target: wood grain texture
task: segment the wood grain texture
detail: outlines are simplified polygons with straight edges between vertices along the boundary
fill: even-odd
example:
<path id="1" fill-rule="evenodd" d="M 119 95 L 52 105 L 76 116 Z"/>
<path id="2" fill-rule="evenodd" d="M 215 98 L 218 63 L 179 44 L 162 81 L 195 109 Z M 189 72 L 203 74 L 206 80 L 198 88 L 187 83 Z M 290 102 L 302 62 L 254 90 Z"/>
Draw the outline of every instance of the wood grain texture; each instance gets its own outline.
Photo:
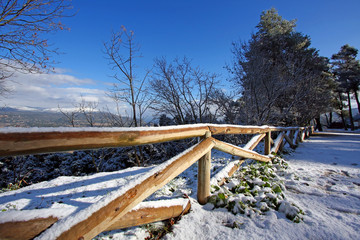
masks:
<path id="1" fill-rule="evenodd" d="M 156 222 L 172 218 L 178 217 L 189 212 L 191 206 L 190 199 L 185 208 L 181 205 L 150 207 L 141 208 L 139 209 L 130 211 L 107 228 L 106 231 L 115 230 L 130 227 Z"/>
<path id="2" fill-rule="evenodd" d="M 168 206 L 164 205 L 156 206 L 160 203 L 153 202 L 156 207 L 143 207 L 129 212 L 119 219 L 106 229 L 106 231 L 114 230 L 119 229 L 136 226 L 168 219 L 177 217 L 184 214 L 188 213 L 190 209 L 191 204 L 189 199 L 186 206 L 180 205 L 174 205 Z M 49 227 L 59 219 L 52 217 L 48 218 L 39 218 L 33 219 L 26 221 L 22 221 L 8 222 L 0 224 L 0 239 L 9 239 L 13 240 L 22 239 L 32 239 L 38 235 Z M 166 202 L 160 202 L 163 204 L 167 203 Z"/>
<path id="3" fill-rule="evenodd" d="M 134 131 L 104 132 L 97 131 L 51 132 L 36 132 L 0 133 L 0 156 L 9 156 L 42 153 L 76 150 L 92 149 L 108 147 L 119 147 L 140 145 L 158 143 L 162 142 L 179 140 L 193 137 L 204 136 L 209 127 L 203 126 L 196 127 L 193 126 L 188 128 L 161 129 L 157 130 L 142 131 L 134 129 Z"/>
<path id="4" fill-rule="evenodd" d="M 252 151 L 223 142 L 218 140 L 214 139 L 215 143 L 216 143 L 214 147 L 216 149 L 239 157 L 252 159 L 264 162 L 268 162 L 271 161 L 271 158 Z"/>
<path id="5" fill-rule="evenodd" d="M 0 239 L 22 240 L 27 239 L 32 239 L 50 226 L 58 220 L 57 218 L 53 217 L 50 217 L 46 218 L 40 218 L 34 219 L 27 221 L 5 222 L 0 224 Z"/>
<path id="6" fill-rule="evenodd" d="M 265 138 L 264 149 L 264 153 L 265 155 L 269 155 L 271 152 L 271 140 L 272 142 L 271 136 L 271 132 L 267 132 Z"/>
<path id="7" fill-rule="evenodd" d="M 212 135 L 231 134 L 257 134 L 269 132 L 268 127 L 254 126 L 249 127 L 235 126 L 229 126 L 223 125 L 225 126 L 217 125 L 209 125 L 209 130 L 210 130 Z"/>
<path id="8" fill-rule="evenodd" d="M 56 128 L 48 131 L 35 131 L 31 132 L 31 129 L 23 129 L 23 131 L 13 132 L 0 131 L 0 156 L 10 156 L 32 154 L 91 149 L 115 147 L 122 147 L 158 143 L 178 140 L 196 137 L 204 136 L 207 131 L 210 131 L 212 135 L 227 134 L 262 134 L 270 131 L 284 131 L 284 129 L 300 129 L 298 128 L 282 128 L 263 126 L 219 125 L 211 124 L 207 125 L 203 124 L 198 125 L 178 126 L 167 128 L 155 127 L 151 129 L 136 128 L 123 130 L 117 128 L 113 130 L 93 130 L 89 129 L 85 130 L 68 128 L 66 131 L 57 131 Z"/>
<path id="9" fill-rule="evenodd" d="M 199 203 L 203 205 L 207 203 L 208 198 L 210 195 L 210 185 L 211 165 L 211 149 L 210 151 L 206 153 L 203 157 L 199 159 L 198 166 L 198 180 L 197 195 L 197 199 Z M 211 132 L 209 131 L 205 134 L 204 139 L 210 138 L 211 136 Z"/>

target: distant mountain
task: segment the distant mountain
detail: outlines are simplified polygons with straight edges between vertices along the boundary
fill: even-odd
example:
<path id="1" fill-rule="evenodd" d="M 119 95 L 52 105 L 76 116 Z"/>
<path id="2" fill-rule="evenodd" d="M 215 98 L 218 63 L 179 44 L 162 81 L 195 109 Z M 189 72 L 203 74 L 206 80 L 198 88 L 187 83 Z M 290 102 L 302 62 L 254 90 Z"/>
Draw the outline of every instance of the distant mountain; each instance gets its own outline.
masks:
<path id="1" fill-rule="evenodd" d="M 0 127 L 62 127 L 67 126 L 71 127 L 71 125 L 67 118 L 60 112 L 48 111 L 44 109 L 26 108 L 19 109 L 15 108 L 8 107 L 0 108 Z M 99 112 L 93 113 L 95 126 L 110 126 L 105 123 L 103 114 Z M 79 114 L 75 122 L 77 127 L 81 127 L 90 126 L 83 114 Z"/>
<path id="2" fill-rule="evenodd" d="M 9 107 L 2 107 L 4 108 L 0 108 L 0 114 L 3 112 L 13 112 L 20 111 L 18 109 Z"/>

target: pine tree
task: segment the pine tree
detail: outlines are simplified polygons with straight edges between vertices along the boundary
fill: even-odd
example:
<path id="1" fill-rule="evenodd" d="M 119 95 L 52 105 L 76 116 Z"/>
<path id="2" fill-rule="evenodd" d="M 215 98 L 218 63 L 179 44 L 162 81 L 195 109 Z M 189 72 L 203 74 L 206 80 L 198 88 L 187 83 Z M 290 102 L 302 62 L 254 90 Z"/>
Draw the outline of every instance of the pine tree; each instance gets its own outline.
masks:
<path id="1" fill-rule="evenodd" d="M 352 131 L 354 130 L 354 126 L 352 113 L 350 93 L 354 93 L 358 108 L 360 113 L 360 107 L 358 95 L 359 88 L 360 82 L 360 61 L 356 59 L 358 53 L 358 49 L 357 49 L 347 44 L 341 47 L 340 51 L 332 56 L 333 62 L 334 73 L 337 78 L 336 78 L 338 85 L 338 91 L 347 95 L 348 106 L 349 110 L 349 117 Z"/>
<path id="2" fill-rule="evenodd" d="M 248 116 L 249 124 L 306 125 L 312 119 L 327 111 L 329 107 L 332 85 L 332 80 L 328 65 L 328 59 L 319 56 L 317 50 L 310 47 L 310 38 L 303 34 L 295 31 L 295 20 L 289 21 L 282 18 L 275 9 L 271 9 L 262 13 L 256 32 L 247 43 L 233 43 L 234 63 L 230 70 L 234 75 L 234 80 L 236 84 L 241 86 L 241 91 Z"/>

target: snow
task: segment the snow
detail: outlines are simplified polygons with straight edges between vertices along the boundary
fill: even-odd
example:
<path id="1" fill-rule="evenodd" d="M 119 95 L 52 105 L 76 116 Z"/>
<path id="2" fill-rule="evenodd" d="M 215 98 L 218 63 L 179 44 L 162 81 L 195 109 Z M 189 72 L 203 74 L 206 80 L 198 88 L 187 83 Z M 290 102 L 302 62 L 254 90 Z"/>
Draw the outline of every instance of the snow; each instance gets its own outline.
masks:
<path id="1" fill-rule="evenodd" d="M 19 190 L 2 193 L 0 196 L 0 209 L 3 211 L 0 215 L 0 222 L 4 222 L 10 219 L 10 215 L 14 214 L 11 218 L 18 220 L 17 221 L 25 220 L 30 217 L 26 214 L 19 215 L 19 213 L 33 209 L 37 209 L 41 217 L 41 210 L 48 210 L 55 213 L 52 215 L 62 219 L 72 213 L 76 213 L 103 198 L 110 195 L 110 193 L 116 189 L 126 186 L 135 179 L 139 178 L 140 175 L 150 171 L 153 167 L 148 168 L 134 168 L 107 173 L 100 173 L 89 176 L 81 177 L 59 177 L 53 180 L 47 182 L 43 182 L 19 189 Z M 55 214 L 60 211 L 64 211 L 61 215 Z"/>
<path id="2" fill-rule="evenodd" d="M 276 138 L 274 142 L 274 146 L 271 148 L 270 152 L 275 152 L 276 147 L 279 145 L 281 140 L 284 139 L 283 135 L 284 134 L 280 133 L 277 138 Z"/>
<path id="3" fill-rule="evenodd" d="M 66 216 L 71 214 L 74 210 L 70 208 L 59 208 L 53 209 L 49 208 L 51 209 L 35 209 L 31 210 L 13 211 L 6 211 L 1 213 L 0 223 L 11 222 L 26 221 L 34 219 L 53 217 L 60 219 Z"/>
<path id="4" fill-rule="evenodd" d="M 234 160 L 229 163 L 219 171 L 216 175 L 211 178 L 210 183 L 212 185 L 217 185 L 219 181 L 230 176 L 228 174 L 233 167 L 240 164 L 241 162 L 241 160 Z"/>
<path id="5" fill-rule="evenodd" d="M 289 155 L 284 155 L 284 159 L 288 162 L 290 168 L 278 172 L 279 181 L 283 182 L 287 201 L 281 202 L 278 211 L 271 209 L 262 215 L 249 212 L 250 217 L 239 213 L 235 215 L 224 208 L 216 208 L 210 203 L 203 206 L 198 204 L 196 200 L 197 181 L 195 176 L 197 172 L 197 164 L 195 164 L 151 196 L 145 201 L 163 199 L 158 203 L 145 202 L 135 207 L 171 204 L 180 204 L 184 206 L 188 199 L 167 201 L 172 198 L 188 194 L 192 205 L 190 213 L 183 216 L 173 227 L 170 233 L 165 235 L 165 239 L 232 239 L 236 238 L 253 239 L 358 239 L 360 231 L 360 134 L 340 133 L 327 133 L 316 135 L 305 141 L 294 151 L 288 148 Z M 148 176 L 162 169 L 171 163 L 167 162 L 156 167 L 134 168 L 108 173 L 100 173 L 84 177 L 60 177 L 51 181 L 44 182 L 13 191 L 0 194 L 0 207 L 4 212 L 0 213 L 0 222 L 19 219 L 25 219 L 30 209 L 38 209 L 32 214 L 40 216 L 56 216 L 62 219 L 58 223 L 57 231 L 63 230 L 67 227 L 64 219 L 71 220 L 71 225 L 84 218 L 131 187 L 135 186 Z M 143 239 L 148 236 L 149 225 L 102 233 L 100 239 Z M 216 179 L 222 168 L 232 166 L 236 161 L 230 159 L 229 155 L 221 154 L 217 151 L 212 151 L 212 179 Z M 287 214 L 296 213 L 297 207 L 304 211 L 303 220 L 299 223 L 295 223 L 286 218 Z M 276 194 L 271 193 L 269 189 L 263 189 L 258 197 L 268 196 L 276 198 Z M 45 232 L 41 239 L 52 239 L 57 233 Z M 235 178 L 224 186 L 230 188 L 239 183 Z M 254 201 L 252 197 L 240 196 L 241 201 Z M 252 180 L 255 185 L 261 185 L 262 180 L 258 177 Z M 259 207 L 267 207 L 260 203 Z"/>
<path id="6" fill-rule="evenodd" d="M 259 137 L 259 135 L 256 135 L 249 140 L 251 141 L 247 141 L 249 142 L 242 148 L 249 150 L 250 150 L 250 147 L 255 144 Z"/>
<path id="7" fill-rule="evenodd" d="M 286 187 L 286 193 L 289 200 L 301 208 L 305 213 L 303 222 L 295 223 L 287 219 L 285 215 L 295 212 L 295 207 L 287 202 L 283 202 L 280 206 L 279 211 L 269 211 L 264 215 L 260 215 L 248 217 L 241 214 L 233 215 L 223 208 L 212 209 L 212 203 L 202 206 L 193 201 L 192 212 L 184 217 L 174 228 L 171 234 L 167 235 L 165 239 L 233 239 L 239 236 L 244 239 L 358 239 L 360 232 L 360 154 L 360 135 L 350 134 L 328 134 L 313 136 L 300 145 L 290 156 L 286 154 L 290 168 L 284 175 L 282 179 Z M 294 181 L 294 177 L 299 179 Z"/>
<path id="8" fill-rule="evenodd" d="M 0 129 L 0 133 L 26 133 L 47 132 L 119 132 L 124 131 L 122 132 L 129 131 L 151 131 L 166 130 L 183 129 L 201 127 L 222 127 L 220 128 L 232 127 L 239 128 L 239 125 L 214 124 L 190 124 L 186 125 L 178 125 L 155 127 L 79 127 L 75 128 L 71 127 L 33 127 L 29 128 L 15 127 L 6 127 Z M 245 125 L 241 125 L 241 128 L 254 128 L 267 129 L 270 127 L 265 125 L 260 127 L 258 126 Z"/>
<path id="9" fill-rule="evenodd" d="M 138 210 L 142 208 L 151 208 L 168 207 L 180 205 L 183 207 L 183 211 L 185 209 L 189 201 L 188 199 L 184 198 L 178 198 L 176 199 L 172 199 L 162 200 L 143 202 L 139 203 L 138 205 L 131 210 L 132 211 Z"/>

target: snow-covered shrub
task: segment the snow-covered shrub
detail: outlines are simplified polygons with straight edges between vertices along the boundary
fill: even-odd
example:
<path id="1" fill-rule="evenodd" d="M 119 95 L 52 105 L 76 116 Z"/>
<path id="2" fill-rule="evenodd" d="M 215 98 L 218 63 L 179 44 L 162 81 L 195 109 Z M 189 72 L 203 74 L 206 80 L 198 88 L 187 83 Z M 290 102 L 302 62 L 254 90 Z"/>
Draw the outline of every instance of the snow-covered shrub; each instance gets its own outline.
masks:
<path id="1" fill-rule="evenodd" d="M 234 174 L 232 178 L 227 179 L 227 183 L 221 187 L 217 186 L 212 186 L 212 195 L 208 201 L 216 207 L 223 207 L 235 214 L 246 214 L 247 216 L 251 216 L 255 214 L 263 214 L 271 209 L 276 211 L 283 212 L 287 218 L 295 222 L 301 222 L 303 211 L 294 204 L 288 201 L 284 193 L 285 187 L 278 173 L 284 174 L 289 165 L 282 159 L 277 157 L 272 162 L 266 163 L 257 163 L 245 166 Z"/>
<path id="2" fill-rule="evenodd" d="M 53 179 L 59 176 L 82 176 L 92 174 L 98 172 L 103 172 L 116 171 L 137 165 L 134 148 L 132 147 L 126 147 L 124 148 L 113 148 L 93 150 L 77 151 L 69 153 L 59 153 L 23 156 L 0 158 L 0 188 L 7 188 L 7 190 L 13 190 L 8 186 L 16 186 L 16 188 L 22 187 L 30 184 Z M 195 139 L 184 140 L 141 146 L 142 153 L 144 157 L 143 165 L 147 166 L 164 162 L 194 144 Z"/>

